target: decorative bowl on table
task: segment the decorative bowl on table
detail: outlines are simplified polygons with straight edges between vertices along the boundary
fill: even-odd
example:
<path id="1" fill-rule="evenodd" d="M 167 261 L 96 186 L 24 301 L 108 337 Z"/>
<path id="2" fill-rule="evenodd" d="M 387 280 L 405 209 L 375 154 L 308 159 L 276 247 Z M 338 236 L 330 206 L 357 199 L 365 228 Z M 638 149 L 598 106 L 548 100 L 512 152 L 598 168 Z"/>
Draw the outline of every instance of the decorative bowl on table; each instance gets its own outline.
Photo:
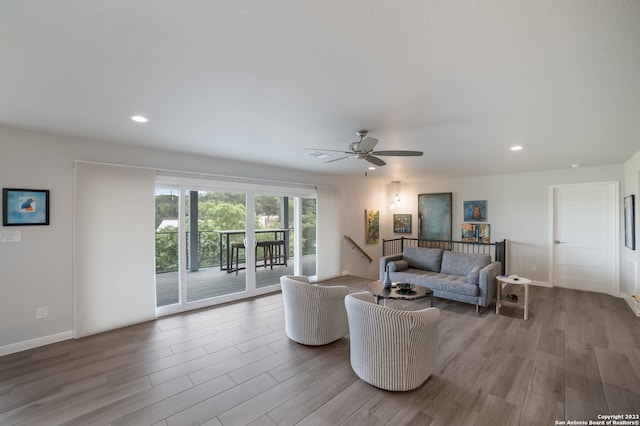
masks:
<path id="1" fill-rule="evenodd" d="M 407 293 L 411 291 L 415 286 L 414 284 L 408 283 L 397 283 L 396 286 L 398 292 L 402 292 Z"/>

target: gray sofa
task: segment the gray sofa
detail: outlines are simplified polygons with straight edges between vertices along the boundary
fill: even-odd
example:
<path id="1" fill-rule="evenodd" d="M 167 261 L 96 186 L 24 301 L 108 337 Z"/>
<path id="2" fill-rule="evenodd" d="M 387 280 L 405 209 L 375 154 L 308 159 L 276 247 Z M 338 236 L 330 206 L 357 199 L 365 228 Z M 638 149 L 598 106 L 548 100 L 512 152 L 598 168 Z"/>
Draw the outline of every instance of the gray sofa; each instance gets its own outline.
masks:
<path id="1" fill-rule="evenodd" d="M 495 297 L 496 289 L 495 278 L 500 274 L 501 268 L 500 262 L 492 262 L 490 254 L 461 253 L 435 248 L 405 247 L 402 254 L 385 256 L 380 258 L 380 280 L 384 280 L 385 272 L 388 264 L 390 279 L 394 282 L 406 282 L 430 288 L 433 292 L 435 297 L 475 304 L 477 312 L 480 306 L 487 307 L 492 303 Z"/>

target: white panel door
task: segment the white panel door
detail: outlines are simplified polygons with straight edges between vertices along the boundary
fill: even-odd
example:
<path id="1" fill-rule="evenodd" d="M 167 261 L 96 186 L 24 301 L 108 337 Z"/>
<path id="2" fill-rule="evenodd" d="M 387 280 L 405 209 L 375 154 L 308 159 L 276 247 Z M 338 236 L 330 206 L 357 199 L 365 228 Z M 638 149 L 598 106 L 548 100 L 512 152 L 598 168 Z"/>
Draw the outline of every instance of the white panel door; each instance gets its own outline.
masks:
<path id="1" fill-rule="evenodd" d="M 619 227 L 618 212 L 618 185 L 614 182 L 553 186 L 552 191 L 552 248 L 552 285 L 560 287 L 617 295 L 619 291 L 618 256 L 618 231 Z"/>

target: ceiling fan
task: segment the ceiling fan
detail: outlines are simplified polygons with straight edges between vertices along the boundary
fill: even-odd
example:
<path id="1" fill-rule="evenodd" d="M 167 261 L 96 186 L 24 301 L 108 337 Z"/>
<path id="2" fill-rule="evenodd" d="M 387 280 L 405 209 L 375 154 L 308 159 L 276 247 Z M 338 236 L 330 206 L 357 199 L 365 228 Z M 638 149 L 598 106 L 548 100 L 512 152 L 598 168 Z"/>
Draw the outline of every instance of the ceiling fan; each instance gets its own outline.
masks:
<path id="1" fill-rule="evenodd" d="M 368 130 L 360 130 L 356 133 L 360 138 L 360 140 L 349 144 L 349 151 L 345 151 L 326 149 L 312 149 L 316 151 L 327 151 L 344 153 L 349 155 L 327 161 L 324 163 L 329 163 L 349 158 L 363 159 L 377 166 L 383 166 L 388 164 L 377 156 L 422 156 L 424 152 L 420 151 L 397 150 L 373 151 L 379 140 L 368 136 Z"/>

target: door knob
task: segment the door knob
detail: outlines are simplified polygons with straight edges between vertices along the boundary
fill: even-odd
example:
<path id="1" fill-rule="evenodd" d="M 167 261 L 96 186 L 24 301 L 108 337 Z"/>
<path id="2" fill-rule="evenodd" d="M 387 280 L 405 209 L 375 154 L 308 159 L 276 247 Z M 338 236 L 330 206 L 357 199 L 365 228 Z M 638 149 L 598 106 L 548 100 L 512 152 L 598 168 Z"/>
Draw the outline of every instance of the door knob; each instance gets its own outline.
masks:
<path id="1" fill-rule="evenodd" d="M 562 241 L 557 240 L 555 240 L 555 244 L 562 244 L 567 243 Z"/>

